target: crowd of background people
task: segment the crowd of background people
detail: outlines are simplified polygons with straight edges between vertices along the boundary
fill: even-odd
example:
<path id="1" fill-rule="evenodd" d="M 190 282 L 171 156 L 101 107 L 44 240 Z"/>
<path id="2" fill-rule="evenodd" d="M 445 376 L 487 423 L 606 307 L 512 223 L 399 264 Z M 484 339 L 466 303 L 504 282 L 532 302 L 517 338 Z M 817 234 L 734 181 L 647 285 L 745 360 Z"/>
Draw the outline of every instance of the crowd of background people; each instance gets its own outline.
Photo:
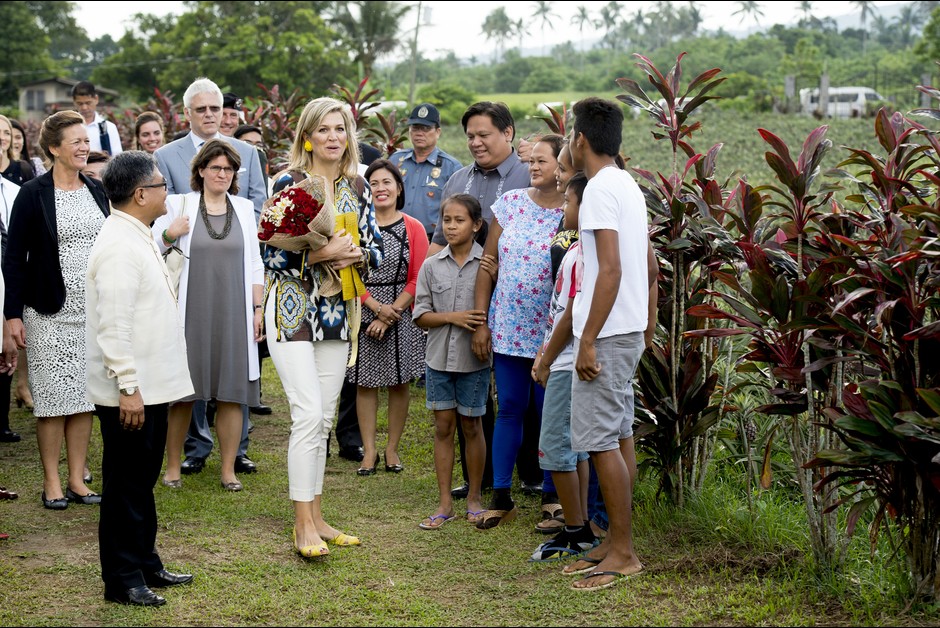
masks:
<path id="1" fill-rule="evenodd" d="M 73 88 L 74 111 L 61 111 L 44 120 L 39 142 L 45 160 L 30 159 L 22 126 L 0 116 L 0 155 L 6 331 L 24 355 L 14 391 L 16 403 L 28 405 L 35 416 L 44 480 L 40 499 L 47 509 L 99 504 L 86 459 L 95 405 L 88 391 L 86 275 L 95 240 L 112 213 L 105 190 L 121 190 L 123 206 L 134 216 L 133 194 L 140 193 L 140 207 L 160 208 L 148 195 L 163 194 L 165 208 L 149 222 L 155 251 L 177 250 L 185 258 L 175 296 L 180 333 L 185 340 L 190 394 L 173 400 L 147 446 L 167 452 L 162 485 L 184 491 L 182 474 L 201 473 L 213 448 L 212 424 L 219 440 L 221 488 L 242 491 L 242 474 L 258 471 L 248 455 L 251 416 L 271 413 L 261 400 L 261 358 L 269 354 L 288 399 L 292 424 L 287 450 L 294 548 L 303 558 L 323 558 L 333 546 L 359 546 L 361 539 L 328 523 L 323 517 L 324 469 L 334 426 L 342 456 L 359 462 L 358 476 L 374 476 L 383 460 L 375 432 L 380 388 L 388 390 L 388 437 L 384 447 L 384 471 L 399 474 L 406 469 L 398 448 L 407 423 L 412 383 L 421 381 L 435 418 L 434 463 L 438 478 L 438 508 L 417 526 L 434 531 L 457 516 L 453 500 L 466 498 L 464 518 L 483 531 L 512 521 L 518 512 L 511 493 L 514 468 L 525 491 L 542 495 L 542 518 L 535 530 L 555 536 L 535 549 L 533 561 L 581 557 L 569 573 L 597 572 L 598 581 L 580 588 L 603 588 L 639 566 L 632 552 L 597 545 L 596 534 L 607 529 L 605 501 L 614 500 L 611 537 L 626 544 L 622 504 L 636 470 L 632 450 L 632 403 L 621 381 L 598 402 L 611 402 L 609 434 L 573 425 L 572 394 L 607 372 L 582 361 L 575 341 L 585 333 L 628 382 L 647 333 L 655 263 L 647 255 L 645 212 L 616 161 L 620 142 L 605 141 L 583 123 L 570 139 L 551 134 L 530 139 L 522 156 L 514 147 L 515 123 L 502 103 L 476 102 L 461 119 L 473 161 L 466 166 L 437 147 L 441 118 L 433 104 L 419 104 L 407 120 L 412 145 L 385 158 L 367 159 L 348 106 L 330 97 L 311 100 L 299 117 L 286 169 L 269 177 L 260 128 L 240 124 L 241 100 L 200 77 L 182 95 L 189 131 L 167 143 L 160 115 L 144 111 L 136 121 L 134 154 L 117 162 L 123 148 L 113 124 L 98 114 L 95 87 L 83 81 Z M 258 223 L 273 196 L 294 185 L 315 191 L 336 216 L 336 229 L 322 248 L 291 251 L 258 243 Z M 589 178 L 630 190 L 622 206 L 604 209 L 584 247 L 576 246 Z M 574 302 L 597 278 L 599 255 L 603 269 L 635 300 L 627 317 Z M 163 599 L 140 586 L 182 584 L 193 577 L 120 578 L 105 569 L 106 599 L 155 606 Z M 8 420 L 12 372 L 0 376 L 0 441 L 19 441 Z M 582 107 L 583 116 L 611 135 L 618 129 L 615 110 L 598 101 Z M 139 163 L 144 172 L 129 198 L 117 175 Z M 119 382 L 114 391 L 120 403 L 148 391 Z M 464 484 L 451 488 L 457 433 Z M 131 461 L 124 458 L 103 471 L 106 498 L 110 478 Z M 63 487 L 57 462 L 64 441 L 69 474 Z M 629 338 L 629 346 L 602 341 L 610 317 L 612 338 Z M 600 496 L 587 454 L 601 463 Z M 552 396 L 550 421 L 542 422 L 546 385 Z M 630 270 L 609 267 L 604 254 L 631 264 Z M 338 293 L 328 287 L 333 276 L 343 277 Z M 597 192 L 595 206 L 604 208 L 608 198 Z M 604 171 L 609 165 L 620 173 L 615 181 Z M 595 275 L 582 286 L 583 268 Z M 624 470 L 610 461 L 613 449 Z"/>

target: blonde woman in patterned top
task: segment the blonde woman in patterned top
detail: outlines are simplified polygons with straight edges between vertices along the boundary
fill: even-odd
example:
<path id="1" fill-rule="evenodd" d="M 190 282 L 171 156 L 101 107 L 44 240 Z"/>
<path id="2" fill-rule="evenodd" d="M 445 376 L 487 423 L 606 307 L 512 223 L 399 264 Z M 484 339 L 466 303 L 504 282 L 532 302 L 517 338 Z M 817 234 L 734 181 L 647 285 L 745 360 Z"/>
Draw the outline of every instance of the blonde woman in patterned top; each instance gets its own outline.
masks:
<path id="1" fill-rule="evenodd" d="M 350 213 L 357 225 L 358 235 L 339 228 L 322 249 L 290 252 L 267 245 L 262 257 L 267 271 L 264 312 L 269 351 L 287 395 L 291 411 L 292 427 L 288 449 L 289 492 L 295 512 L 294 549 L 307 559 L 329 554 L 327 543 L 339 546 L 360 545 L 360 540 L 337 529 L 323 519 L 321 500 L 328 442 L 333 417 L 346 370 L 351 341 L 358 326 L 356 299 L 344 300 L 343 295 L 323 296 L 319 290 L 326 266 L 339 270 L 354 266 L 363 280 L 383 259 L 382 238 L 376 223 L 371 191 L 366 181 L 357 174 L 358 152 L 355 123 L 347 106 L 331 97 L 309 101 L 300 116 L 287 171 L 275 180 L 272 188 L 275 193 L 307 177 L 321 177 L 325 182 L 325 204 L 331 205 L 339 218 Z"/>

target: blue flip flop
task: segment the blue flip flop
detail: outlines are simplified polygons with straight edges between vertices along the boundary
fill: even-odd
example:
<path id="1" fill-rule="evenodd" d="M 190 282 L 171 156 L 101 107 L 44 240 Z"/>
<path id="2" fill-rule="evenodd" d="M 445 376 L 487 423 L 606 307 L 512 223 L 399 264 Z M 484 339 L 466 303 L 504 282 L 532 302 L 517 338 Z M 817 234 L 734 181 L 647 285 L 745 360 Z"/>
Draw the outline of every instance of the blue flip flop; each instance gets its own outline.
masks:
<path id="1" fill-rule="evenodd" d="M 433 515 L 428 517 L 420 523 L 418 524 L 421 529 L 428 530 L 435 530 L 440 528 L 447 522 L 455 518 L 453 515 L 449 516 L 445 515 Z"/>

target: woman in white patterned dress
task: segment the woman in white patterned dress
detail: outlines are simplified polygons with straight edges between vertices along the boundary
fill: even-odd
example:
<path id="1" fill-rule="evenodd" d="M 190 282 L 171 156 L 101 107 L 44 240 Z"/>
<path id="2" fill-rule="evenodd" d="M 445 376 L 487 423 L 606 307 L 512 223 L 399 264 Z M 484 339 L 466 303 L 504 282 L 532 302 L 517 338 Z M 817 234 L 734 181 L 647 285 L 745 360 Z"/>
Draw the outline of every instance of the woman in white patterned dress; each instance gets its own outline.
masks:
<path id="1" fill-rule="evenodd" d="M 83 478 L 94 408 L 88 399 L 86 390 L 85 281 L 89 253 L 108 212 L 108 204 L 100 184 L 82 175 L 90 148 L 82 116 L 73 111 L 61 111 L 46 119 L 41 129 L 40 146 L 53 165 L 49 172 L 24 184 L 14 204 L 3 271 L 6 284 L 4 312 L 18 346 L 26 349 L 30 366 L 29 380 L 37 421 L 37 435 L 44 474 L 42 501 L 46 509 L 65 509 L 69 503 L 98 504 L 101 498 L 86 487 Z M 59 477 L 58 462 L 63 439 L 67 446 L 68 482 L 64 492 Z"/>

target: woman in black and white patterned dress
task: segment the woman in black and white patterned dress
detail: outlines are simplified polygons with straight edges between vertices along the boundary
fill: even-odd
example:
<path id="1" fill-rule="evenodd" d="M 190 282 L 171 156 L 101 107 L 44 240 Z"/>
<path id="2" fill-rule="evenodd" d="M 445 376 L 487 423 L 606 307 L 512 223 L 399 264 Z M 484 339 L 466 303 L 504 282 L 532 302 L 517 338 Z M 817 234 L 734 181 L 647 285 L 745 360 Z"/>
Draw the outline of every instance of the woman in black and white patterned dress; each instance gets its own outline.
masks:
<path id="1" fill-rule="evenodd" d="M 17 344 L 28 352 L 30 386 L 37 422 L 37 436 L 44 473 L 42 501 L 46 509 L 65 509 L 69 503 L 99 504 L 101 498 L 88 489 L 83 479 L 94 406 L 89 402 L 86 389 L 85 278 L 90 251 L 108 212 L 108 204 L 100 184 L 82 175 L 90 148 L 82 116 L 73 111 L 62 111 L 46 119 L 41 129 L 40 146 L 53 165 L 49 172 L 24 184 L 14 203 L 3 272 L 6 284 L 5 314 Z M 58 462 L 63 439 L 67 446 L 68 482 L 64 491 L 59 476 Z"/>
<path id="2" fill-rule="evenodd" d="M 372 271 L 365 284 L 368 291 L 363 298 L 363 312 L 358 341 L 357 362 L 347 370 L 347 379 L 357 384 L 357 412 L 364 453 L 363 464 L 357 471 L 360 476 L 375 474 L 379 458 L 376 445 L 378 390 L 383 387 L 388 388 L 388 441 L 385 451 L 385 471 L 398 473 L 404 469 L 397 450 L 408 414 L 410 383 L 424 372 L 426 333 L 415 325 L 411 316 L 418 272 L 428 250 L 427 236 L 421 223 L 400 211 L 405 205 L 403 179 L 397 167 L 386 159 L 372 162 L 365 175 L 372 189 L 376 220 L 382 233 L 384 257 L 378 268 Z"/>

